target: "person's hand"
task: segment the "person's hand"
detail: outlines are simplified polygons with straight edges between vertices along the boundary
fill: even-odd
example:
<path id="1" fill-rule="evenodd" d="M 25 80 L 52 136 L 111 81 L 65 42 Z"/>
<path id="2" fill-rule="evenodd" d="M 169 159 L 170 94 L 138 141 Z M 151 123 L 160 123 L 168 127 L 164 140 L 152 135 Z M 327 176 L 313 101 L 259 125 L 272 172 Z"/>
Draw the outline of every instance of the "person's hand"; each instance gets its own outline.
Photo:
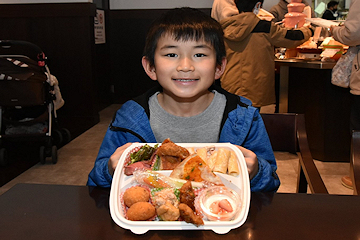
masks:
<path id="1" fill-rule="evenodd" d="M 310 27 L 312 27 L 310 22 L 306 21 L 303 26 L 304 27 L 312 28 Z"/>
<path id="2" fill-rule="evenodd" d="M 257 174 L 259 166 L 258 165 L 258 160 L 256 154 L 250 150 L 247 149 L 241 146 L 236 145 L 241 151 L 243 154 L 246 162 L 249 175 L 250 180 Z"/>
<path id="3" fill-rule="evenodd" d="M 110 175 L 113 175 L 117 165 L 121 156 L 125 150 L 125 149 L 129 147 L 132 143 L 127 143 L 117 148 L 114 153 L 110 156 L 108 163 L 108 168 Z"/>

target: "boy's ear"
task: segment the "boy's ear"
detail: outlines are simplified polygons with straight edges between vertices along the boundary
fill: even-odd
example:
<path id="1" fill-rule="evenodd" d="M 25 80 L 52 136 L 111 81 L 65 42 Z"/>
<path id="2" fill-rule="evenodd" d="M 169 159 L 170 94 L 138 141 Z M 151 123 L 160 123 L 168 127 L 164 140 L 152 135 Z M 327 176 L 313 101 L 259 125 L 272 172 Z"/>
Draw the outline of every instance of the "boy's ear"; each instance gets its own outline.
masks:
<path id="1" fill-rule="evenodd" d="M 216 68 L 215 75 L 215 79 L 219 79 L 222 75 L 223 74 L 227 63 L 227 59 L 224 57 L 222 60 L 222 61 L 221 65 L 217 65 Z"/>
<path id="2" fill-rule="evenodd" d="M 155 67 L 150 65 L 150 61 L 144 56 L 142 58 L 142 65 L 146 73 L 151 79 L 156 81 L 157 80 L 157 76 L 155 71 Z"/>

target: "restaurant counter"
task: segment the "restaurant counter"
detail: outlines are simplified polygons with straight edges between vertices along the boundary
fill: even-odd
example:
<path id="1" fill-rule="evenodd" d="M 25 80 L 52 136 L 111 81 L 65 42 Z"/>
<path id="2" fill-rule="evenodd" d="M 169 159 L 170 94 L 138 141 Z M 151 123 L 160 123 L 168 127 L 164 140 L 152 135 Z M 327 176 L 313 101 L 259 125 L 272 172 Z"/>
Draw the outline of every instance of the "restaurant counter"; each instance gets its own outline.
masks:
<path id="1" fill-rule="evenodd" d="M 226 234 L 217 234 L 210 230 L 151 230 L 142 235 L 137 235 L 128 230 L 122 228 L 115 224 L 111 217 L 109 209 L 109 197 L 110 189 L 94 188 L 82 186 L 47 185 L 39 184 L 18 184 L 0 196 L 0 235 L 2 239 L 25 239 L 29 240 L 34 239 L 68 239 L 108 239 L 137 240 L 141 239 L 162 240 L 174 240 L 191 239 L 198 240 L 219 239 L 236 240 L 241 239 L 258 240 L 289 239 L 293 240 L 298 239 L 325 239 L 329 240 L 336 239 L 358 239 L 360 235 L 360 196 L 345 196 L 321 194 L 304 194 L 252 193 L 250 209 L 246 222 L 238 228 L 232 230 Z"/>
<path id="2" fill-rule="evenodd" d="M 305 116 L 306 127 L 311 153 L 315 159 L 323 161 L 349 161 L 350 155 L 350 132 L 349 128 L 350 108 L 351 95 L 348 89 L 335 86 L 331 82 L 331 70 L 335 66 L 335 62 L 325 62 L 308 60 L 292 59 L 276 60 L 275 62 L 277 71 L 279 75 L 279 112 L 303 113 Z"/>

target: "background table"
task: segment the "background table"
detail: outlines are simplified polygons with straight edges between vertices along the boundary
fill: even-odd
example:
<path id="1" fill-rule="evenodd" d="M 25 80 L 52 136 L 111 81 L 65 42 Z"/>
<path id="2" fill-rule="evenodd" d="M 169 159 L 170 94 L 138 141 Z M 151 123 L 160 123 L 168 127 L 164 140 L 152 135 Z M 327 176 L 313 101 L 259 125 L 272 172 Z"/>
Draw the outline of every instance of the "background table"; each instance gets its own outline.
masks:
<path id="1" fill-rule="evenodd" d="M 0 233 L 1 239 L 62 239 L 121 239 L 130 240 L 134 239 L 153 240 L 163 239 L 170 240 L 208 240 L 227 239 L 231 240 L 246 239 L 256 240 L 277 239 L 348 239 L 358 239 L 360 235 L 360 198 L 356 196 L 290 194 L 274 194 L 252 193 L 250 210 L 247 221 L 240 227 L 224 235 L 219 235 L 211 231 L 150 231 L 142 235 L 137 235 L 128 230 L 120 228 L 112 221 L 109 211 L 109 189 L 91 188 L 84 186 L 66 186 L 52 185 L 18 184 L 0 196 Z"/>
<path id="2" fill-rule="evenodd" d="M 279 86 L 279 112 L 301 113 L 305 115 L 306 128 L 308 136 L 309 146 L 312 154 L 315 159 L 323 161 L 349 162 L 350 158 L 350 141 L 351 137 L 350 130 L 350 113 L 351 95 L 348 89 L 335 86 L 331 82 L 331 73 L 335 63 L 333 62 L 310 61 L 290 59 L 284 60 L 276 60 L 276 64 L 280 71 L 279 72 L 280 81 Z"/>

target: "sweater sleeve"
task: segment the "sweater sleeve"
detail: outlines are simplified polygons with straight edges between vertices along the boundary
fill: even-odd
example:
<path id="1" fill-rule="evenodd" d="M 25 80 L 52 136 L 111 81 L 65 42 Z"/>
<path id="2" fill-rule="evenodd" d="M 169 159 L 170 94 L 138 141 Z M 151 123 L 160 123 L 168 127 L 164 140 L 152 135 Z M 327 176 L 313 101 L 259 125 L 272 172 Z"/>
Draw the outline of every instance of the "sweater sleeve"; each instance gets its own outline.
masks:
<path id="1" fill-rule="evenodd" d="M 356 1 L 352 1 L 352 5 L 350 6 L 348 15 L 345 22 L 344 21 L 344 25 L 335 27 L 333 29 L 333 38 L 338 41 L 346 45 L 351 46 L 355 46 L 360 45 L 360 0 L 354 0 Z"/>
<path id="2" fill-rule="evenodd" d="M 295 30 L 288 29 L 274 24 L 273 22 L 270 31 L 270 41 L 274 46 L 279 47 L 293 48 L 298 46 L 300 45 L 309 39 L 313 34 L 312 30 L 308 27 L 301 27 Z"/>

